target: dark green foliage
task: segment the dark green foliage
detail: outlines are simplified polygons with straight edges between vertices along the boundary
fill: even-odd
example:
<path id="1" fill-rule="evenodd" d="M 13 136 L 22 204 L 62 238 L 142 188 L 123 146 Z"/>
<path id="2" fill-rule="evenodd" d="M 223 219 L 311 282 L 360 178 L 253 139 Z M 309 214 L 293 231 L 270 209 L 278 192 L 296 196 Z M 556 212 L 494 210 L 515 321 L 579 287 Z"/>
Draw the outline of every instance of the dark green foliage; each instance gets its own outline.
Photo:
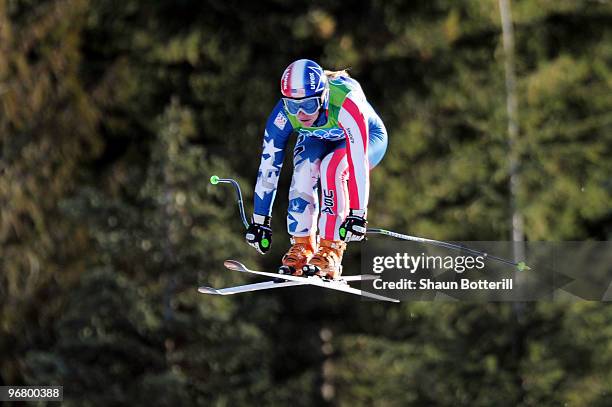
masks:
<path id="1" fill-rule="evenodd" d="M 196 293 L 198 285 L 224 286 L 254 281 L 223 269 L 222 260 L 235 257 L 252 266 L 272 271 L 288 244 L 284 217 L 291 170 L 290 152 L 283 171 L 273 217 L 274 247 L 263 259 L 244 243 L 232 189 L 207 182 L 213 173 L 240 181 L 249 213 L 265 120 L 278 98 L 279 76 L 292 59 L 308 57 L 331 69 L 349 68 L 384 121 L 391 137 L 387 156 L 372 174 L 369 225 L 445 240 L 507 240 L 510 235 L 507 124 L 500 19 L 496 1 L 473 0 L 321 2 L 163 1 L 159 2 L 62 0 L 0 2 L 0 384 L 63 384 L 66 405 L 289 405 L 390 406 L 421 405 L 611 405 L 612 312 L 599 303 L 475 304 L 407 303 L 400 306 L 363 302 L 349 296 L 305 287 L 217 299 Z M 612 91 L 612 11 L 607 1 L 515 0 L 513 6 L 519 100 L 519 137 L 517 144 L 522 181 L 517 202 L 530 240 L 607 240 L 612 234 Z M 359 272 L 358 246 L 351 246 L 344 263 L 347 275 Z"/>

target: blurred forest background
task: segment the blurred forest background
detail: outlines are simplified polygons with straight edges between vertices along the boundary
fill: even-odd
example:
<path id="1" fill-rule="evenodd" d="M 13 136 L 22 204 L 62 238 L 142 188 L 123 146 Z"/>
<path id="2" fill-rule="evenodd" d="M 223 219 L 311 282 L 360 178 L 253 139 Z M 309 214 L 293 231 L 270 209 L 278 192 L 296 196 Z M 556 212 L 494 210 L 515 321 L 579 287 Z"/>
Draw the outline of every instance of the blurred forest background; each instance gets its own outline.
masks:
<path id="1" fill-rule="evenodd" d="M 202 283 L 217 287 L 256 281 L 224 269 L 223 259 L 236 258 L 255 268 L 273 269 L 288 246 L 284 212 L 292 164 L 286 159 L 275 207 L 273 252 L 262 258 L 245 244 L 231 187 L 210 185 L 211 174 L 240 180 L 250 213 L 265 120 L 279 97 L 279 77 L 293 59 L 312 58 L 328 69 L 349 68 L 385 122 L 390 135 L 389 153 L 372 174 L 370 225 L 443 240 L 510 240 L 511 232 L 508 125 L 501 21 L 498 0 L 356 1 L 268 1 L 0 0 L 0 385 L 64 385 L 65 405 L 265 405 L 404 406 L 408 405 L 473 406 L 612 406 L 612 308 L 603 303 L 404 303 L 397 305 L 361 301 L 357 297 L 311 288 L 294 288 L 219 298 L 196 293 Z M 528 240 L 609 240 L 612 235 L 612 4 L 605 0 L 513 0 L 512 5 L 515 39 L 519 132 L 514 146 L 521 180 L 515 199 Z M 359 245 L 350 245 L 345 274 L 358 274 Z"/>

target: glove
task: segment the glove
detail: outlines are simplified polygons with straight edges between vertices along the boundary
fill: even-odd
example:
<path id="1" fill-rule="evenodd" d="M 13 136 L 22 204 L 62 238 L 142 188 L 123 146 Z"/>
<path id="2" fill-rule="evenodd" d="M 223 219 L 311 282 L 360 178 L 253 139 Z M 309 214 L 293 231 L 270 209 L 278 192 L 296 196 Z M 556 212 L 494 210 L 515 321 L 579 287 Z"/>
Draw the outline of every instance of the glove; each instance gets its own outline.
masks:
<path id="1" fill-rule="evenodd" d="M 364 239 L 366 232 L 367 222 L 365 218 L 365 210 L 355 210 L 351 209 L 347 217 L 340 226 L 339 230 L 340 238 L 346 242 L 355 241 L 360 241 Z"/>
<path id="2" fill-rule="evenodd" d="M 263 255 L 270 249 L 272 241 L 272 230 L 270 226 L 272 217 L 253 214 L 252 222 L 247 229 L 245 237 L 248 244 L 255 248 L 259 253 Z"/>

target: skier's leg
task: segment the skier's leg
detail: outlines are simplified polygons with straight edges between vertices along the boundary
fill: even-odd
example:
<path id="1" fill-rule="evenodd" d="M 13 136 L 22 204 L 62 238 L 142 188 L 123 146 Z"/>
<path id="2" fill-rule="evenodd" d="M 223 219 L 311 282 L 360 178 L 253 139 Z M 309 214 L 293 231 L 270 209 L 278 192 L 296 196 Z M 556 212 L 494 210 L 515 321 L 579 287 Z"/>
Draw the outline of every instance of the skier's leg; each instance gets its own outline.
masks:
<path id="1" fill-rule="evenodd" d="M 320 176 L 320 170 L 321 160 L 329 148 L 323 140 L 310 137 L 299 136 L 294 151 L 293 163 L 294 167 L 291 184 L 289 191 L 289 200 L 287 224 L 289 234 L 295 237 L 304 237 L 312 234 L 316 234 L 316 221 L 318 214 L 319 201 L 318 199 L 317 182 Z"/>
<path id="2" fill-rule="evenodd" d="M 321 215 L 319 221 L 319 228 L 321 235 L 321 240 L 317 251 L 305 268 L 306 272 L 311 273 L 316 272 L 321 275 L 334 279 L 339 277 L 341 273 L 341 263 L 346 244 L 341 239 L 339 233 L 339 226 L 348 214 L 349 209 L 348 188 L 348 162 L 346 149 L 343 142 L 332 152 L 324 157 L 320 165 L 322 197 Z M 382 134 L 373 133 L 369 135 L 368 156 L 371 169 L 379 163 L 386 152 L 387 144 L 386 133 Z"/>
<path id="3" fill-rule="evenodd" d="M 321 215 L 319 219 L 319 228 L 321 237 L 330 240 L 340 240 L 338 229 L 344 218 L 347 216 L 349 208 L 347 180 L 348 172 L 348 163 L 346 155 L 346 151 L 343 144 L 322 159 L 321 166 L 321 182 L 322 194 Z"/>
<path id="4" fill-rule="evenodd" d="M 344 143 L 340 143 L 338 147 L 323 158 L 320 169 L 321 173 L 321 186 L 322 192 L 321 215 L 319 219 L 319 229 L 321 237 L 319 246 L 315 254 L 304 269 L 309 274 L 316 273 L 324 277 L 335 279 L 341 275 L 341 263 L 346 244 L 341 240 L 338 232 L 339 226 L 348 213 L 348 190 L 346 182 L 346 176 L 348 172 L 348 163 Z"/>
<path id="5" fill-rule="evenodd" d="M 291 236 L 292 246 L 283 257 L 282 261 L 283 265 L 280 270 L 282 273 L 301 274 L 301 269 L 310 259 L 317 249 L 316 224 L 319 203 L 318 199 L 317 182 L 320 175 L 320 165 L 322 156 L 329 150 L 329 145 L 322 140 L 308 137 L 300 136 L 294 150 L 294 170 L 289 195 L 289 203 L 287 219 L 288 232 Z"/>

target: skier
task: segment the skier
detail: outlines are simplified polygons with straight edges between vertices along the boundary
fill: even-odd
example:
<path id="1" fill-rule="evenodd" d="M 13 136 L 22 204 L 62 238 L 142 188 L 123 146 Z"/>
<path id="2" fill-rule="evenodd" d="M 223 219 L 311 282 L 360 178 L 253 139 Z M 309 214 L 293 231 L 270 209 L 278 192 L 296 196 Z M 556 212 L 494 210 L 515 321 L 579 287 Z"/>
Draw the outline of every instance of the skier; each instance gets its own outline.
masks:
<path id="1" fill-rule="evenodd" d="M 287 223 L 292 245 L 282 259 L 279 273 L 296 275 L 313 274 L 332 279 L 340 278 L 341 263 L 347 242 L 363 240 L 366 231 L 369 188 L 369 171 L 381 161 L 387 149 L 387 133 L 383 122 L 368 102 L 360 85 L 344 71 L 324 71 L 315 61 L 300 59 L 290 64 L 283 73 L 280 82 L 282 97 L 268 118 L 264 134 L 263 149 L 255 190 L 254 213 L 246 234 L 246 241 L 263 255 L 269 250 L 272 242 L 271 213 L 287 143 L 292 132 L 298 133 L 293 155 L 294 168 L 290 190 Z M 320 180 L 322 200 L 319 201 L 318 186 Z"/>

